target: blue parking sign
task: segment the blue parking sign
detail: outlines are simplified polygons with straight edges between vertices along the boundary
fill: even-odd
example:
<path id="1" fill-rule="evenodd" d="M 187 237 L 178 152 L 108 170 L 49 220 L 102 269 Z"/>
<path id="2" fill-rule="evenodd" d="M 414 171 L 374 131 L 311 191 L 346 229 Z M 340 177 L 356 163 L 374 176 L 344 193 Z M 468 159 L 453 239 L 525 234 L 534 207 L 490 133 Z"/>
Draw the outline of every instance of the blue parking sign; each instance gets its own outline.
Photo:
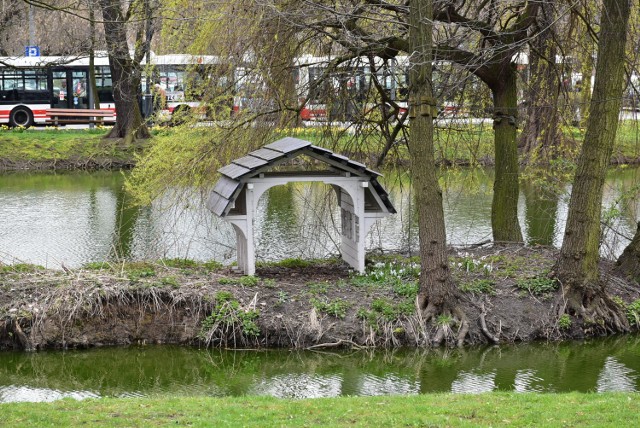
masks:
<path id="1" fill-rule="evenodd" d="M 39 46 L 26 46 L 25 49 L 25 56 L 30 57 L 39 57 L 40 55 L 40 51 Z"/>

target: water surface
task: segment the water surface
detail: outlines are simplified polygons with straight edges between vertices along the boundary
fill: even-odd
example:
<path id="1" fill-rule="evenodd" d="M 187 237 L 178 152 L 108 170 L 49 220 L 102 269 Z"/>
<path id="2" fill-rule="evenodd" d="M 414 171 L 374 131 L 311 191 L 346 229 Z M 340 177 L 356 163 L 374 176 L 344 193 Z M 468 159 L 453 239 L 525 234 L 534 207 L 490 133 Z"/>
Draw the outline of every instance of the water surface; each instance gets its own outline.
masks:
<path id="1" fill-rule="evenodd" d="M 235 260 L 235 235 L 229 224 L 210 213 L 197 197 L 187 197 L 177 204 L 167 200 L 158 201 L 149 207 L 132 207 L 123 189 L 123 173 L 117 172 L 66 173 L 0 173 L 0 263 L 29 262 L 53 268 L 81 266 L 86 263 L 110 260 L 155 260 L 161 258 L 189 258 L 201 261 L 212 260 L 229 263 Z M 339 250 L 339 213 L 334 192 L 329 185 L 293 183 L 288 185 L 275 187 L 260 198 L 256 223 L 257 259 L 272 261 L 290 257 L 317 258 L 338 254 Z M 449 244 L 468 245 L 492 238 L 490 220 L 493 174 L 491 169 L 455 169 L 442 172 L 441 181 L 444 192 L 444 209 Z M 367 249 L 416 253 L 418 244 L 416 219 L 417 212 L 407 172 L 395 170 L 386 172 L 383 182 L 398 213 L 378 222 L 367 235 Z M 570 186 L 564 187 L 559 197 L 529 182 L 522 182 L 519 204 L 520 222 L 528 243 L 560 246 L 566 216 Z M 635 231 L 638 209 L 636 185 L 639 173 L 637 169 L 610 170 L 605 189 L 603 208 L 611 228 L 605 228 L 603 256 L 613 257 L 619 254 Z"/>
<path id="2" fill-rule="evenodd" d="M 78 398 L 153 396 L 226 396 L 263 395 L 292 398 L 413 394 L 441 392 L 474 393 L 497 391 L 536 392 L 581 392 L 640 391 L 640 338 L 634 336 L 578 343 L 556 344 L 534 344 L 455 350 L 419 350 L 319 352 L 278 350 L 250 351 L 213 350 L 168 346 L 156 346 L 28 353 L 14 352 L 0 352 L 0 402 L 27 401 L 50 401 L 66 397 Z"/>

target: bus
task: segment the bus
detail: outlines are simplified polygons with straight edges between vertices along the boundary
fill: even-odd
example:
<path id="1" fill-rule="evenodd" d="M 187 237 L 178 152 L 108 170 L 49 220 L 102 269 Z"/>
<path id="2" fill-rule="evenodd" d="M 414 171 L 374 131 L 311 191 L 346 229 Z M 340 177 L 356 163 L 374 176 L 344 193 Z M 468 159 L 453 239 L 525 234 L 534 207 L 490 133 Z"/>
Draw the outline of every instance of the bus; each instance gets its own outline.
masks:
<path id="1" fill-rule="evenodd" d="M 96 96 L 100 103 L 100 109 L 113 111 L 115 116 L 115 104 L 113 96 L 113 83 L 107 55 L 103 52 L 96 54 L 94 61 L 97 89 L 97 94 L 92 93 L 89 83 L 89 57 L 58 57 L 54 56 L 32 57 L 8 57 L 0 58 L 0 124 L 6 124 L 13 127 L 28 127 L 34 125 L 45 125 L 50 118 L 46 111 L 51 108 L 86 109 L 92 108 Z M 214 56 L 170 55 L 158 55 L 150 54 L 150 60 L 142 65 L 144 69 L 141 92 L 150 98 L 153 84 L 158 83 L 166 93 L 166 104 L 162 113 L 169 116 L 179 111 L 186 112 L 202 107 L 202 90 L 198 89 L 200 82 L 208 78 L 208 68 L 218 64 Z M 143 108 L 143 112 L 147 117 L 154 112 Z M 216 79 L 222 85 L 226 84 L 225 79 Z"/>
<path id="2" fill-rule="evenodd" d="M 345 63 L 328 73 L 326 69 L 331 60 L 329 57 L 303 56 L 295 59 L 294 70 L 294 77 L 300 103 L 305 103 L 300 115 L 302 120 L 315 121 L 347 121 L 375 107 L 372 101 L 376 97 L 372 79 L 374 74 L 389 99 L 398 105 L 402 109 L 406 109 L 407 101 L 406 82 L 406 72 L 404 58 L 392 59 L 385 62 L 378 58 L 372 63 L 365 57 L 357 58 Z"/>

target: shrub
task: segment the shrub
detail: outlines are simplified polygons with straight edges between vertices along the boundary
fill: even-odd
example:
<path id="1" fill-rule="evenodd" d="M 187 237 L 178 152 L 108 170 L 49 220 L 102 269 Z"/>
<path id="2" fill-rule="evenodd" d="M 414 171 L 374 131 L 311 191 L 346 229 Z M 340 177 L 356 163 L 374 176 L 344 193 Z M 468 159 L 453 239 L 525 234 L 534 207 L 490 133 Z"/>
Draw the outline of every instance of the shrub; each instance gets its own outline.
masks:
<path id="1" fill-rule="evenodd" d="M 203 320 L 200 332 L 198 336 L 209 344 L 214 341 L 214 336 L 219 335 L 218 339 L 224 343 L 226 336 L 233 336 L 237 328 L 244 335 L 250 337 L 257 337 L 261 333 L 256 321 L 259 315 L 258 310 L 245 310 L 241 308 L 239 302 L 233 298 L 233 294 L 227 291 L 219 291 L 215 296 L 215 305 L 210 315 Z"/>
<path id="2" fill-rule="evenodd" d="M 347 301 L 340 299 L 336 299 L 332 301 L 325 301 L 317 299 L 311 299 L 311 303 L 314 308 L 319 311 L 338 318 L 346 318 L 346 313 L 351 304 Z"/>
<path id="3" fill-rule="evenodd" d="M 640 327 L 640 299 L 638 299 L 628 305 L 626 309 L 626 313 L 629 323 L 636 326 Z"/>
<path id="4" fill-rule="evenodd" d="M 572 324 L 572 320 L 568 314 L 564 314 L 559 317 L 558 322 L 558 327 L 562 330 L 566 330 L 570 328 Z"/>

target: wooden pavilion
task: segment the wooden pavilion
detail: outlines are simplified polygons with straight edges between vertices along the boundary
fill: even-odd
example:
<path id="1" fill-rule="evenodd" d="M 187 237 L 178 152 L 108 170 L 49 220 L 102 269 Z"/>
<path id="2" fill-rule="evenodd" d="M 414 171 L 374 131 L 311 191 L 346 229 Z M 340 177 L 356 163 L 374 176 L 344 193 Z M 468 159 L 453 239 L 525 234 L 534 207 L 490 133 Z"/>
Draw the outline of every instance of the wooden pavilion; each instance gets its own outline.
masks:
<path id="1" fill-rule="evenodd" d="M 365 236 L 375 221 L 396 212 L 388 197 L 387 193 L 377 181 L 380 174 L 367 168 L 364 164 L 354 161 L 326 149 L 315 146 L 310 142 L 295 138 L 287 137 L 265 146 L 242 157 L 219 169 L 221 176 L 210 195 L 207 205 L 212 212 L 231 223 L 236 233 L 237 241 L 237 260 L 239 268 L 247 275 L 253 275 L 255 271 L 254 221 L 259 197 L 270 188 L 292 182 L 322 182 L 332 186 L 336 192 L 341 214 L 341 254 L 343 259 L 357 271 L 364 272 L 365 264 Z M 296 157 L 304 155 L 326 165 L 324 170 L 302 171 L 282 167 Z"/>

